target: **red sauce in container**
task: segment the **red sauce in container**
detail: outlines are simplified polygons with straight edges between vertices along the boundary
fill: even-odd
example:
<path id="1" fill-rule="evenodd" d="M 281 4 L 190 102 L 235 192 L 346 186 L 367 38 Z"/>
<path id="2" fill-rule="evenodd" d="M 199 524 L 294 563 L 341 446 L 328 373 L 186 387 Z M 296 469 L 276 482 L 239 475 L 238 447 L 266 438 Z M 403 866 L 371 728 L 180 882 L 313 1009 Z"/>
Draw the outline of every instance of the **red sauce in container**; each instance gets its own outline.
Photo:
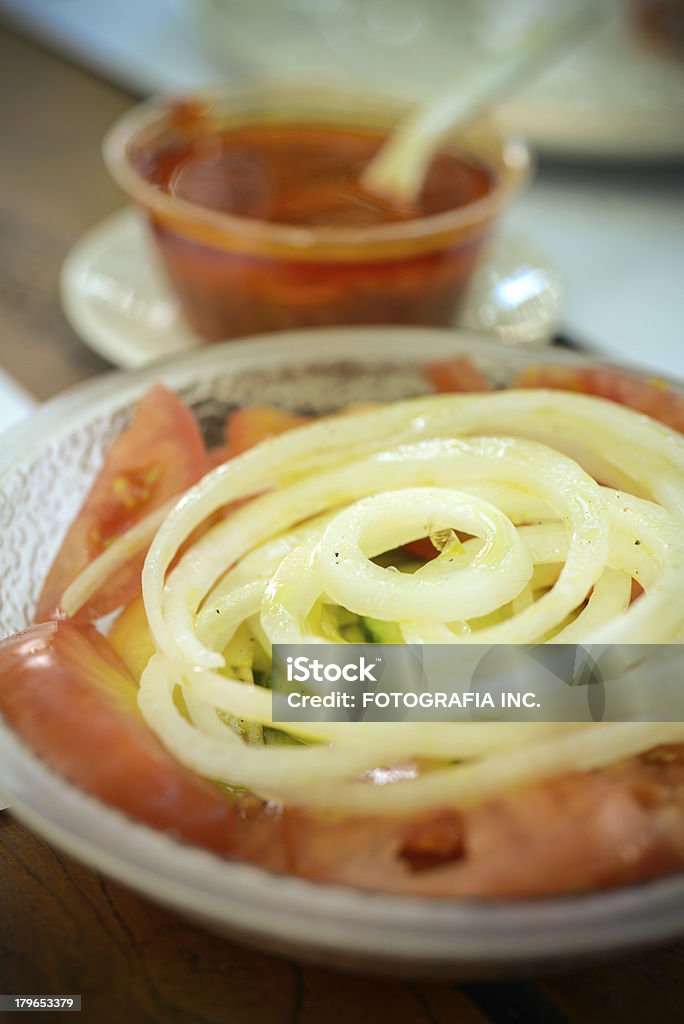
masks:
<path id="1" fill-rule="evenodd" d="M 214 137 L 174 145 L 141 161 L 139 168 L 149 181 L 180 199 L 224 213 L 275 223 L 316 227 L 368 226 L 433 215 L 463 206 L 485 196 L 492 187 L 492 173 L 478 161 L 461 154 L 439 153 L 432 161 L 422 192 L 411 207 L 403 207 L 365 190 L 360 178 L 384 139 L 378 134 L 300 124 L 240 128 Z"/>
<path id="2" fill-rule="evenodd" d="M 449 325 L 453 322 L 491 222 L 491 214 L 469 217 L 457 228 L 445 226 L 439 215 L 470 207 L 476 211 L 496 186 L 496 174 L 476 157 L 457 151 L 441 151 L 432 161 L 420 197 L 406 208 L 369 193 L 361 184 L 361 175 L 385 137 L 377 132 L 303 123 L 253 124 L 205 134 L 186 130 L 192 119 L 187 111 L 179 120 L 181 128 L 153 146 L 137 146 L 131 158 L 135 169 L 151 186 L 169 196 L 171 217 L 149 210 L 166 268 L 190 324 L 209 341 L 294 327 L 348 324 L 406 324 Z M 414 228 L 426 218 L 437 218 L 434 232 Z"/>

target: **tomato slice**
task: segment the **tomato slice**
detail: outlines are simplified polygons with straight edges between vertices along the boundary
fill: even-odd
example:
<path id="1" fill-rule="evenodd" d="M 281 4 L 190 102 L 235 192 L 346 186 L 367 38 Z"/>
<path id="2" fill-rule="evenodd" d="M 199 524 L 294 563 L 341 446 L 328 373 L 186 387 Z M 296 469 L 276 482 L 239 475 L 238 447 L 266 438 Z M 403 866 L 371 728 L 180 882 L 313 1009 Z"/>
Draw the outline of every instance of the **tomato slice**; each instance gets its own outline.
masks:
<path id="1" fill-rule="evenodd" d="M 325 816 L 294 807 L 284 809 L 290 871 L 311 879 L 369 889 L 436 897 L 494 898 L 515 899 L 556 895 L 608 888 L 642 881 L 682 869 L 684 845 L 684 809 L 681 796 L 682 747 L 671 753 L 676 761 L 667 772 L 645 764 L 646 755 L 594 773 L 566 775 L 540 781 L 463 810 L 435 809 L 415 818 Z"/>
<path id="2" fill-rule="evenodd" d="M 604 367 L 575 367 L 560 365 L 530 367 L 521 372 L 509 386 L 520 388 L 551 388 L 594 395 L 629 407 L 663 423 L 680 432 L 684 432 L 684 398 L 664 381 L 656 377 L 642 378 L 625 371 Z"/>
<path id="3" fill-rule="evenodd" d="M 212 466 L 216 466 L 244 452 L 270 437 L 276 436 L 309 422 L 311 417 L 299 415 L 269 405 L 248 407 L 234 411 L 228 416 L 225 426 L 225 443 L 209 452 Z"/>
<path id="4" fill-rule="evenodd" d="M 311 417 L 299 415 L 271 406 L 256 406 L 235 411 L 229 418 L 226 425 L 226 438 L 231 457 L 238 455 L 270 437 L 276 436 L 309 422 Z"/>
<path id="5" fill-rule="evenodd" d="M 410 817 L 330 816 L 295 807 L 282 809 L 247 795 L 234 800 L 175 761 L 143 722 L 136 705 L 136 685 L 106 640 L 90 625 L 58 620 L 34 626 L 0 644 L 0 713 L 51 767 L 83 790 L 141 822 L 190 843 L 278 871 L 289 871 L 314 880 L 417 895 L 514 898 L 582 891 L 640 881 L 680 869 L 684 847 L 684 808 L 682 804 L 684 746 L 644 755 L 596 772 L 540 781 L 461 812 L 441 809 Z"/>
<path id="6" fill-rule="evenodd" d="M 77 786 L 140 821 L 217 852 L 228 853 L 232 846 L 235 809 L 217 787 L 184 768 L 166 751 L 141 718 L 136 704 L 137 687 L 108 642 L 90 625 L 58 620 L 29 627 L 26 631 L 0 643 L 0 711 L 16 731 L 53 768 Z"/>
<path id="7" fill-rule="evenodd" d="M 37 606 L 35 621 L 44 621 L 58 615 L 62 593 L 79 573 L 114 540 L 146 515 L 195 483 L 209 468 L 209 462 L 198 424 L 190 411 L 177 396 L 161 385 L 155 385 L 136 406 L 132 424 L 112 444 L 105 457 L 104 463 L 79 513 L 68 531 L 44 584 Z M 140 592 L 140 576 L 145 553 L 142 552 L 110 578 L 79 612 L 77 618 L 88 621 L 102 616 L 131 601 Z"/>
<path id="8" fill-rule="evenodd" d="M 433 560 L 439 553 L 428 537 L 426 537 L 403 545 L 403 550 L 415 557 L 427 561 Z"/>
<path id="9" fill-rule="evenodd" d="M 467 356 L 457 356 L 446 360 L 429 363 L 425 367 L 425 373 L 438 393 L 491 391 L 493 387 L 486 377 Z"/>

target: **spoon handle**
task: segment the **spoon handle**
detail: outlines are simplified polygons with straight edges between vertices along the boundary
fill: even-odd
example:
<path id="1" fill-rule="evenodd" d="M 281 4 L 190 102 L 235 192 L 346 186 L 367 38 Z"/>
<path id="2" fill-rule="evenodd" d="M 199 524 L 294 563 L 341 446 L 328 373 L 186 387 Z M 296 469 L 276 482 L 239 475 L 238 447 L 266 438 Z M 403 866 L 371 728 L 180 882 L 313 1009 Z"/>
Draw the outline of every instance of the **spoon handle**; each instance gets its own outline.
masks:
<path id="1" fill-rule="evenodd" d="M 419 194 L 430 161 L 443 136 L 460 124 L 475 120 L 529 81 L 548 65 L 551 58 L 577 42 L 603 18 L 602 4 L 584 2 L 580 7 L 571 5 L 554 18 L 544 21 L 531 32 L 523 48 L 513 51 L 496 62 L 484 65 L 474 84 L 465 93 L 458 85 L 403 118 L 364 171 L 361 182 L 369 191 L 389 197 L 407 205 Z"/>

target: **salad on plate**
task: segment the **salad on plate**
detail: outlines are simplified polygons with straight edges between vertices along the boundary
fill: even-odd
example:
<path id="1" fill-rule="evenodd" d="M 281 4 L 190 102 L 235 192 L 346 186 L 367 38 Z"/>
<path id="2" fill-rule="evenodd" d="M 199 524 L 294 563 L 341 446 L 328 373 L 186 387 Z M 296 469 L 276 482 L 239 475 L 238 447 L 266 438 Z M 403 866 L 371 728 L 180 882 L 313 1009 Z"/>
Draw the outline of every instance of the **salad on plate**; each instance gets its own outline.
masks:
<path id="1" fill-rule="evenodd" d="M 272 714 L 272 645 L 283 643 L 345 644 L 680 643 L 684 634 L 684 398 L 665 384 L 602 367 L 532 366 L 500 390 L 465 356 L 424 366 L 435 393 L 395 402 L 356 405 L 320 418 L 261 404 L 230 413 L 222 442 L 208 448 L 193 412 L 170 389 L 156 384 L 140 399 L 130 423 L 114 442 L 44 581 L 32 626 L 0 643 L 0 715 L 55 772 L 126 815 L 186 843 L 276 872 L 377 891 L 445 898 L 518 899 L 606 889 L 671 874 L 684 867 L 684 724 L 677 722 L 277 722 Z"/>

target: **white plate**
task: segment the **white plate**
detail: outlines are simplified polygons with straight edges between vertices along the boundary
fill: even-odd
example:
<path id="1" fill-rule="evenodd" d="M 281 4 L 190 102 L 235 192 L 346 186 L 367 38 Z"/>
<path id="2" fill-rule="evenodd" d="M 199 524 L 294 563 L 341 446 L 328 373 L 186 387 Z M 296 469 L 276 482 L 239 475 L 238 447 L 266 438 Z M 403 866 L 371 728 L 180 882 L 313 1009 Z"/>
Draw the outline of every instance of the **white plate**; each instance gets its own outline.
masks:
<path id="1" fill-rule="evenodd" d="M 246 864 L 228 861 L 134 822 L 75 788 L 54 772 L 0 720 L 0 776 L 13 803 L 12 813 L 50 842 L 144 894 L 216 929 L 256 946 L 322 963 L 407 976 L 442 975 L 472 979 L 526 974 L 584 959 L 604 957 L 681 936 L 684 930 L 684 874 L 618 890 L 571 897 L 516 902 L 439 900 L 366 892 L 276 875 Z M 311 330 L 218 345 L 133 373 L 108 375 L 89 382 L 44 406 L 5 436 L 0 458 L 0 636 L 25 628 L 32 616 L 37 593 L 63 533 L 101 465 L 104 450 L 121 429 L 138 398 L 159 378 L 180 393 L 207 423 L 228 408 L 260 400 L 295 408 L 303 402 L 321 411 L 366 399 L 388 399 L 420 393 L 428 386 L 420 371 L 424 362 L 459 354 L 469 355 L 495 381 L 504 381 L 527 365 L 548 362 L 576 363 L 578 356 L 560 351 L 531 352 L 496 344 L 472 333 L 416 328 L 359 328 Z"/>
<path id="2" fill-rule="evenodd" d="M 67 318 L 86 344 L 120 368 L 137 368 L 164 357 L 199 347 L 203 342 L 182 319 L 178 303 L 161 268 L 153 243 L 139 214 L 129 207 L 114 214 L 88 232 L 69 254 L 62 269 L 61 284 L 62 301 Z M 542 345 L 549 340 L 557 324 L 561 303 L 560 277 L 534 245 L 520 236 L 504 235 L 494 245 L 472 283 L 459 326 L 485 332 L 511 344 Z"/>

